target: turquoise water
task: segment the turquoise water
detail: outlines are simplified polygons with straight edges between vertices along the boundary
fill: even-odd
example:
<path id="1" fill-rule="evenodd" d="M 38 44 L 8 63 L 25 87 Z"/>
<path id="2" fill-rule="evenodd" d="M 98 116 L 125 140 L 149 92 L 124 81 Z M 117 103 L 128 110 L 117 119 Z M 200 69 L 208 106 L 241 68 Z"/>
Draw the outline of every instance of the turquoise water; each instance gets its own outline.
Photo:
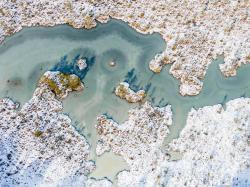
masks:
<path id="1" fill-rule="evenodd" d="M 160 74 L 155 74 L 149 70 L 148 65 L 149 61 L 158 53 L 163 51 L 165 47 L 164 41 L 158 34 L 148 35 L 143 35 L 138 33 L 125 24 L 119 21 L 113 20 L 106 24 L 100 24 L 95 28 L 90 30 L 78 29 L 74 29 L 66 25 L 57 26 L 48 28 L 44 27 L 38 27 L 26 28 L 12 37 L 8 37 L 0 47 L 0 97 L 10 97 L 18 101 L 22 104 L 28 101 L 34 90 L 39 77 L 47 70 L 59 70 L 78 74 L 82 79 L 85 85 L 84 91 L 71 93 L 63 102 L 64 108 L 64 112 L 69 114 L 73 121 L 73 125 L 87 138 L 92 148 L 91 158 L 97 163 L 97 169 L 91 176 L 99 178 L 107 177 L 113 180 L 117 172 L 128 168 L 123 159 L 112 153 L 107 153 L 103 156 L 97 157 L 94 152 L 96 144 L 97 136 L 95 128 L 96 116 L 105 113 L 113 117 L 113 119 L 119 122 L 126 120 L 128 108 L 132 108 L 139 104 L 129 104 L 114 95 L 114 87 L 124 80 L 128 81 L 134 90 L 142 88 L 148 90 L 147 99 L 151 101 L 156 105 L 161 106 L 168 104 L 172 104 L 174 123 L 170 129 L 170 133 L 165 142 L 166 143 L 177 137 L 179 133 L 184 126 L 188 112 L 193 107 L 197 108 L 208 105 L 212 105 L 220 103 L 224 104 L 226 101 L 243 96 L 250 97 L 250 82 L 248 76 L 248 72 L 250 72 L 250 65 L 246 65 L 240 68 L 236 77 L 228 78 L 223 77 L 218 68 L 218 64 L 224 61 L 220 58 L 210 65 L 205 78 L 202 92 L 197 96 L 190 97 L 188 96 L 183 97 L 178 93 L 179 89 L 179 82 L 168 73 L 170 66 L 166 66 Z M 75 67 L 75 63 L 79 57 L 85 57 L 89 66 L 88 71 L 78 71 Z M 112 60 L 116 61 L 116 67 L 110 67 L 108 63 Z"/>

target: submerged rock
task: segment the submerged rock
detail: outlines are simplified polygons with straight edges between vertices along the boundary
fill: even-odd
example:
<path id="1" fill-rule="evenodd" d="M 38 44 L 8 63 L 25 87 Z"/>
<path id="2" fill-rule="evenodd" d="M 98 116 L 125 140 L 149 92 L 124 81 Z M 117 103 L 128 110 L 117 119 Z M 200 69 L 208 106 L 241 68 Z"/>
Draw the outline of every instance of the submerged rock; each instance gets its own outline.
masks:
<path id="1" fill-rule="evenodd" d="M 129 89 L 129 84 L 126 82 L 122 82 L 116 87 L 115 92 L 115 94 L 121 98 L 124 99 L 130 103 L 134 103 L 142 101 L 146 96 L 146 92 L 144 90 L 140 90 L 136 92 L 134 92 L 130 87 Z"/>
<path id="2" fill-rule="evenodd" d="M 79 77 L 73 74 L 65 74 L 58 71 L 54 72 L 52 71 L 48 71 L 40 78 L 39 82 L 39 86 L 45 86 L 49 88 L 58 98 L 65 98 L 68 94 L 68 92 L 73 91 L 78 91 L 83 90 L 84 86 Z"/>

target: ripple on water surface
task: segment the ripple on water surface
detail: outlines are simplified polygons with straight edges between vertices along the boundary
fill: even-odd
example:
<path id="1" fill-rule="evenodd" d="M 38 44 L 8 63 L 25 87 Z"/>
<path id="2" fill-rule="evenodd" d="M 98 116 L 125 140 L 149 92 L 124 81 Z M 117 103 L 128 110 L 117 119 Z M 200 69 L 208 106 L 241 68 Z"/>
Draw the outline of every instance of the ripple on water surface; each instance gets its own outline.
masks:
<path id="1" fill-rule="evenodd" d="M 142 88 L 148 90 L 147 99 L 156 105 L 163 106 L 167 104 L 171 104 L 174 115 L 174 123 L 170 130 L 170 134 L 165 142 L 169 142 L 172 138 L 176 138 L 183 127 L 189 110 L 193 107 L 195 108 L 220 103 L 224 104 L 227 100 L 243 96 L 249 96 L 250 92 L 248 74 L 250 70 L 250 65 L 246 65 L 240 68 L 237 77 L 227 78 L 223 77 L 218 69 L 218 64 L 224 60 L 219 59 L 210 65 L 205 78 L 203 90 L 198 96 L 192 97 L 187 96 L 183 98 L 178 92 L 179 86 L 179 82 L 168 73 L 170 67 L 168 66 L 159 74 L 154 74 L 149 70 L 148 65 L 149 61 L 158 53 L 162 52 L 165 48 L 165 44 L 162 38 L 158 34 L 148 35 L 143 35 L 138 33 L 125 24 L 119 21 L 113 20 L 106 24 L 100 24 L 95 28 L 90 30 L 78 29 L 74 29 L 66 25 L 51 27 L 38 27 L 26 28 L 13 36 L 6 39 L 0 47 L 0 97 L 4 97 L 8 96 L 22 103 L 27 102 L 31 97 L 40 76 L 47 70 L 58 70 L 76 74 L 81 77 L 85 85 L 84 92 L 72 93 L 63 101 L 64 107 L 64 111 L 69 114 L 72 119 L 74 125 L 80 133 L 84 134 L 90 143 L 92 152 L 91 158 L 96 161 L 97 170 L 91 175 L 98 178 L 107 177 L 113 180 L 117 172 L 123 169 L 127 169 L 125 162 L 119 157 L 111 153 L 107 153 L 101 157 L 97 157 L 94 153 L 97 136 L 95 128 L 96 116 L 105 113 L 111 115 L 116 121 L 121 122 L 127 119 L 127 110 L 137 105 L 135 104 L 129 104 L 115 96 L 113 92 L 115 87 L 122 81 L 127 80 L 135 90 Z M 76 60 L 82 57 L 86 58 L 89 68 L 83 71 L 79 71 L 76 66 Z M 114 66 L 109 65 L 111 61 L 115 62 Z M 109 166 L 101 167 L 109 162 Z"/>

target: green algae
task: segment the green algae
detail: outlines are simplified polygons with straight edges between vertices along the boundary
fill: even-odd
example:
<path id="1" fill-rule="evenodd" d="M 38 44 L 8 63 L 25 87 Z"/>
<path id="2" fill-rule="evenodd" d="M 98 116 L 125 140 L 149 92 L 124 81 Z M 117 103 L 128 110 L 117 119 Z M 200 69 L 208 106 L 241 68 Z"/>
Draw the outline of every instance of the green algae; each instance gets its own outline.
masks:
<path id="1" fill-rule="evenodd" d="M 83 89 L 83 85 L 79 77 L 73 74 L 70 74 L 58 73 L 53 77 L 51 78 L 46 75 L 44 75 L 40 78 L 39 83 L 39 85 L 46 85 L 57 97 L 62 98 L 66 96 L 68 91 L 78 91 L 82 89 Z M 53 73 L 52 71 L 51 73 Z"/>
<path id="2" fill-rule="evenodd" d="M 37 129 L 34 133 L 34 136 L 37 137 L 41 137 L 43 133 L 42 131 L 38 130 Z"/>
<path id="3" fill-rule="evenodd" d="M 50 90 L 54 93 L 55 93 L 56 96 L 58 96 L 62 94 L 62 91 L 54 80 L 51 79 L 44 75 L 43 75 L 39 81 L 39 84 L 43 85 L 41 84 L 43 84 L 47 85 Z"/>

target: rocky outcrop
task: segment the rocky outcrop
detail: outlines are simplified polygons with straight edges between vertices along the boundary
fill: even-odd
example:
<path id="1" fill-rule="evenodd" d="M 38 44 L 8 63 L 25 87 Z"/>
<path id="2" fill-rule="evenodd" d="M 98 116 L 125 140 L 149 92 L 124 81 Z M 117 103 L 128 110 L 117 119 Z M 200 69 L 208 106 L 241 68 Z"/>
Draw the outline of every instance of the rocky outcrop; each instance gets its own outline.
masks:
<path id="1" fill-rule="evenodd" d="M 77 62 L 77 65 L 80 70 L 85 70 L 83 69 L 87 68 L 87 66 L 86 59 L 81 59 L 83 58 L 79 59 Z"/>
<path id="2" fill-rule="evenodd" d="M 67 97 L 68 93 L 72 91 L 79 91 L 83 90 L 84 86 L 79 77 L 73 74 L 68 74 L 62 73 L 58 71 L 48 71 L 44 73 L 44 75 L 40 78 L 39 83 L 39 85 L 44 87 L 44 86 L 51 90 L 58 98 L 63 98 Z"/>
<path id="3" fill-rule="evenodd" d="M 143 90 L 139 90 L 136 92 L 134 91 L 130 88 L 128 83 L 126 82 L 121 82 L 115 89 L 115 94 L 122 99 L 124 99 L 128 102 L 130 103 L 134 103 L 141 102 L 146 96 L 146 92 Z"/>

